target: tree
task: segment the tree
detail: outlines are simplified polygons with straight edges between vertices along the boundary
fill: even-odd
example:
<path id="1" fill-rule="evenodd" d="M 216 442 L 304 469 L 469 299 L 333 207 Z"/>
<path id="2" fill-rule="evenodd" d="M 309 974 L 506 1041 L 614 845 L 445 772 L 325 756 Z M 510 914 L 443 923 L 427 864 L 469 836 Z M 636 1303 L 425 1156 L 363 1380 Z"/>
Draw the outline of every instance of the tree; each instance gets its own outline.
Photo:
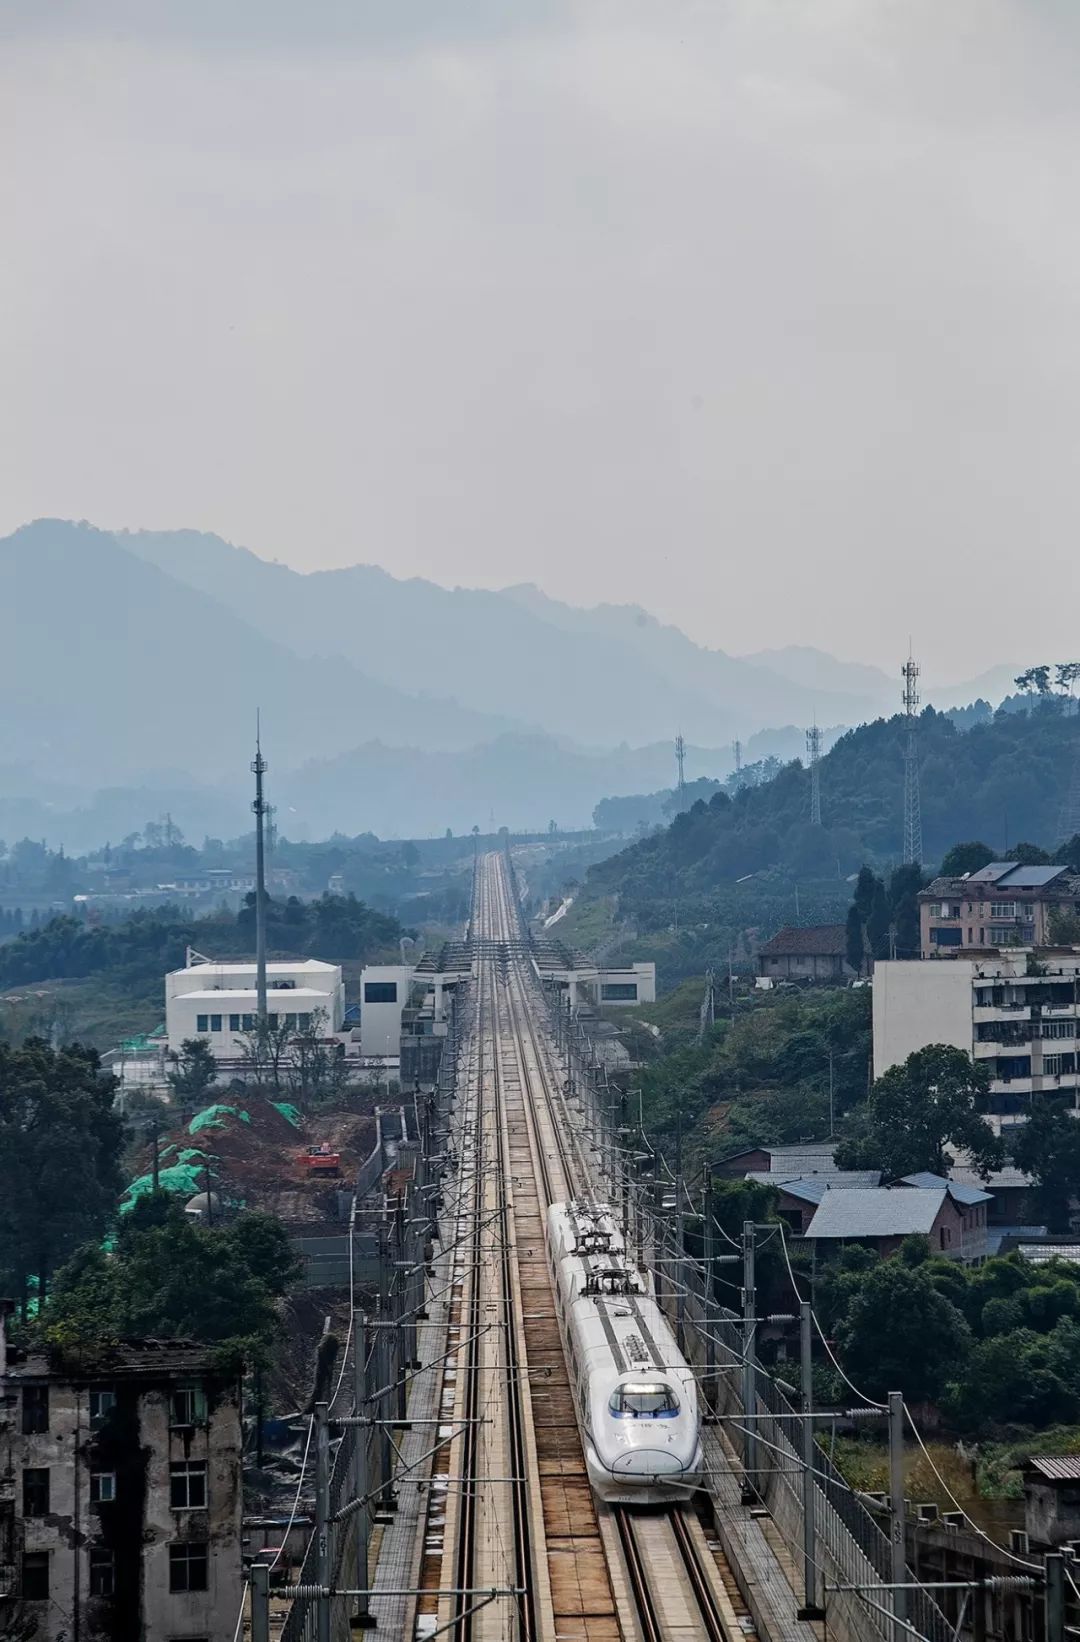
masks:
<path id="1" fill-rule="evenodd" d="M 879 880 L 875 880 L 874 892 L 869 915 L 866 923 L 867 937 L 872 955 L 876 960 L 889 957 L 889 936 L 891 921 L 888 900 L 884 884 Z"/>
<path id="2" fill-rule="evenodd" d="M 266 1356 L 279 1330 L 274 1302 L 294 1276 L 294 1263 L 284 1231 L 270 1216 L 246 1215 L 229 1227 L 207 1228 L 191 1222 L 177 1204 L 161 1193 L 141 1201 L 121 1222 L 113 1253 L 107 1256 L 97 1245 L 85 1245 L 57 1277 L 55 1291 L 42 1320 L 46 1341 L 67 1348 L 130 1337 L 190 1338 L 221 1346 L 225 1356 L 235 1359 Z"/>
<path id="3" fill-rule="evenodd" d="M 980 840 L 955 844 L 946 854 L 941 863 L 941 875 L 948 877 L 961 877 L 980 870 L 994 860 L 994 852 Z"/>
<path id="4" fill-rule="evenodd" d="M 946 1146 L 968 1150 L 984 1174 L 1002 1163 L 1005 1148 L 980 1113 L 980 1103 L 989 1092 L 990 1072 L 985 1063 L 975 1062 L 962 1050 L 943 1044 L 931 1044 L 913 1053 L 902 1064 L 891 1067 L 873 1085 L 861 1122 L 837 1148 L 836 1156 L 840 1168 L 880 1168 L 889 1179 L 924 1170 L 947 1175 Z"/>
<path id="5" fill-rule="evenodd" d="M 869 920 L 878 883 L 876 876 L 868 866 L 864 865 L 859 871 L 854 894 L 854 903 L 864 924 Z"/>
<path id="6" fill-rule="evenodd" d="M 39 1302 L 44 1299 L 52 1272 L 84 1239 L 102 1235 L 121 1185 L 119 1165 L 123 1128 L 113 1109 L 117 1080 L 102 1073 L 97 1051 L 77 1046 L 54 1051 L 43 1040 L 31 1038 L 18 1047 L 0 1044 L 0 1273 L 12 1286 L 26 1308 L 30 1278 L 36 1278 Z"/>
<path id="7" fill-rule="evenodd" d="M 1049 913 L 1048 928 L 1050 943 L 1054 945 L 1070 946 L 1080 944 L 1080 913 L 1066 906 L 1052 906 Z"/>
<path id="8" fill-rule="evenodd" d="M 971 1334 L 966 1320 L 954 1304 L 937 1290 L 924 1265 L 913 1267 L 896 1258 L 881 1261 L 863 1277 L 837 1330 L 842 1362 L 856 1384 L 877 1397 L 891 1390 L 901 1390 L 910 1403 L 937 1399 L 948 1381 L 961 1369 L 971 1349 Z"/>
<path id="9" fill-rule="evenodd" d="M 865 949 L 865 928 L 857 906 L 854 902 L 848 909 L 845 931 L 845 945 L 846 959 L 849 966 L 857 975 L 862 975 Z"/>
<path id="10" fill-rule="evenodd" d="M 1032 1175 L 1036 1183 L 1038 1211 L 1046 1220 L 1050 1232 L 1059 1236 L 1071 1231 L 1071 1202 L 1080 1185 L 1080 1122 L 1072 1116 L 1065 1100 L 1044 1096 L 1035 1102 L 1029 1120 L 1019 1127 L 1012 1145 L 1013 1159 L 1017 1166 Z"/>
<path id="11" fill-rule="evenodd" d="M 202 1099 L 208 1089 L 216 1080 L 217 1066 L 207 1038 L 184 1039 L 180 1051 L 170 1051 L 168 1056 L 173 1068 L 167 1074 L 167 1079 L 178 1100 L 187 1104 L 196 1103 Z"/>
<path id="12" fill-rule="evenodd" d="M 888 897 L 890 914 L 895 940 L 896 954 L 901 957 L 918 957 L 921 950 L 921 939 L 918 895 L 923 886 L 922 869 L 916 864 L 905 864 L 894 869 L 889 882 Z"/>
<path id="13" fill-rule="evenodd" d="M 1009 849 L 1009 858 L 1022 865 L 1031 866 L 1045 865 L 1050 863 L 1051 856 L 1040 847 L 1034 844 L 1026 842 L 1020 842 Z"/>

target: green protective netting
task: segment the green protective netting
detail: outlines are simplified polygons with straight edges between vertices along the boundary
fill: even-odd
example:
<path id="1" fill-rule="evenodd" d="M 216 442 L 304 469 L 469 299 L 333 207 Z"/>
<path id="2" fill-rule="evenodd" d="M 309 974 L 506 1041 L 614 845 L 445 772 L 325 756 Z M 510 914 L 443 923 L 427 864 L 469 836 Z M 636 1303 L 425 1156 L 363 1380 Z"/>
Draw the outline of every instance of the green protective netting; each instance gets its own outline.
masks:
<path id="1" fill-rule="evenodd" d="M 159 1187 L 162 1191 L 183 1195 L 189 1198 L 206 1189 L 205 1168 L 189 1164 L 178 1164 L 159 1171 L 158 1180 Z M 151 1194 L 154 1189 L 154 1179 L 152 1173 L 137 1178 L 129 1184 L 124 1198 L 119 1205 L 119 1214 L 128 1213 L 141 1197 Z"/>
<path id="2" fill-rule="evenodd" d="M 177 1162 L 181 1165 L 186 1165 L 191 1164 L 193 1159 L 203 1159 L 203 1161 L 214 1154 L 209 1154 L 198 1148 L 185 1148 L 179 1151 Z"/>
<path id="3" fill-rule="evenodd" d="M 228 1115 L 247 1123 L 251 1121 L 248 1113 L 233 1106 L 222 1104 L 214 1104 L 193 1117 L 189 1125 L 189 1133 L 195 1135 L 208 1128 L 225 1128 Z"/>
<path id="4" fill-rule="evenodd" d="M 302 1115 L 296 1106 L 288 1102 L 271 1102 L 275 1109 L 295 1128 L 301 1128 L 303 1123 Z"/>

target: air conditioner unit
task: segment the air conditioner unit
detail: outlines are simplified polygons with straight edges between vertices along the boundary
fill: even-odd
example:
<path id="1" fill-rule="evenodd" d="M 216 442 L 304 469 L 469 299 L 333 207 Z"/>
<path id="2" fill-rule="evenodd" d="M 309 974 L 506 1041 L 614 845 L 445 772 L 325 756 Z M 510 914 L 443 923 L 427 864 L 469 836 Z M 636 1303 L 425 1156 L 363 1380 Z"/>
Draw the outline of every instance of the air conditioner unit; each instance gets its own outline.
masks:
<path id="1" fill-rule="evenodd" d="M 917 1520 L 921 1523 L 932 1523 L 937 1521 L 939 1517 L 939 1507 L 937 1502 L 917 1502 L 916 1507 Z"/>
<path id="2" fill-rule="evenodd" d="M 945 1528 L 953 1530 L 958 1530 L 963 1527 L 965 1520 L 964 1513 L 960 1511 L 950 1511 L 942 1513 L 941 1522 Z"/>

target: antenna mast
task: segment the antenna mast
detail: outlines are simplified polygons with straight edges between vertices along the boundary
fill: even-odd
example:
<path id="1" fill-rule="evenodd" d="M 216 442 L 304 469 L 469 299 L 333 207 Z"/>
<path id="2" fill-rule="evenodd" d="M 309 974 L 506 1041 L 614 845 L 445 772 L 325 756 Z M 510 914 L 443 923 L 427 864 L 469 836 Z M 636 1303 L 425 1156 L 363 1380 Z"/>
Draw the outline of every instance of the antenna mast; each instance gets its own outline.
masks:
<path id="1" fill-rule="evenodd" d="M 684 768 L 685 758 L 685 742 L 681 732 L 676 736 L 674 745 L 678 771 L 677 790 L 681 796 L 685 786 Z"/>
<path id="2" fill-rule="evenodd" d="M 742 783 L 742 748 L 741 741 L 736 738 L 733 743 L 735 784 L 737 789 L 741 787 Z"/>
<path id="3" fill-rule="evenodd" d="M 922 840 L 917 731 L 920 698 L 918 690 L 919 667 L 912 658 L 909 649 L 909 657 L 901 670 L 904 686 L 902 697 L 906 720 L 906 733 L 904 759 L 904 863 L 909 864 L 920 864 L 922 859 Z"/>
<path id="4" fill-rule="evenodd" d="M 814 826 L 821 826 L 820 762 L 822 739 L 822 731 L 816 724 L 816 718 L 814 724 L 806 730 L 806 743 L 807 759 L 811 781 L 810 806 L 810 823 Z"/>
<path id="5" fill-rule="evenodd" d="M 256 1009 L 258 1030 L 264 1031 L 268 1023 L 266 946 L 266 909 L 264 825 L 269 807 L 264 799 L 263 778 L 268 766 L 261 753 L 261 739 L 259 719 L 257 714 L 256 756 L 251 765 L 252 772 L 255 776 L 255 797 L 252 806 L 255 817 L 256 841 Z"/>

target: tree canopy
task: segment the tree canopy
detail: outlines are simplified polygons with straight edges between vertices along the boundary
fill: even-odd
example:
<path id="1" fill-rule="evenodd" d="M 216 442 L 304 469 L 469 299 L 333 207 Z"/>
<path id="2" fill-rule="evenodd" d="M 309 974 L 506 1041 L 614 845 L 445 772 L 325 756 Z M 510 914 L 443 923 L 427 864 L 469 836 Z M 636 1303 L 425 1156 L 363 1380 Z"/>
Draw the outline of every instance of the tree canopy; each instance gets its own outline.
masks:
<path id="1" fill-rule="evenodd" d="M 902 1064 L 890 1068 L 873 1084 L 865 1108 L 856 1115 L 835 1156 L 841 1168 L 880 1168 L 889 1179 L 920 1171 L 947 1174 L 949 1146 L 970 1152 L 978 1168 L 988 1172 L 1004 1160 L 1004 1146 L 981 1114 L 980 1105 L 989 1092 L 990 1070 L 963 1051 L 949 1045 L 931 1044 L 911 1054 Z"/>
<path id="2" fill-rule="evenodd" d="M 97 1051 L 77 1046 L 56 1050 L 34 1037 L 17 1047 L 0 1043 L 0 1274 L 26 1305 L 30 1279 L 37 1279 L 39 1298 L 46 1294 L 51 1273 L 82 1241 L 102 1234 L 112 1212 L 121 1183 L 119 1164 L 123 1128 L 113 1108 L 117 1080 L 102 1072 Z"/>

